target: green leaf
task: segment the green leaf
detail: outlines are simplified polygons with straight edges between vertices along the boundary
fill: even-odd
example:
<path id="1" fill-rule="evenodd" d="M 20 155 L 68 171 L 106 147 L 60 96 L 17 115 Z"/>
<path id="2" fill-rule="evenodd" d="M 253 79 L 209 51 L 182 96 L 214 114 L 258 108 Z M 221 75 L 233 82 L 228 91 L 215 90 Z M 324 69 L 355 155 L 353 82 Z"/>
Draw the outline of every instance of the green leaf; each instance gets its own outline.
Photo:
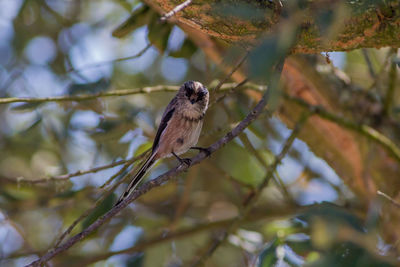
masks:
<path id="1" fill-rule="evenodd" d="M 330 222 L 344 223 L 361 232 L 364 232 L 364 225 L 360 219 L 343 208 L 334 204 L 327 202 L 322 202 L 321 204 L 315 205 L 309 208 L 297 217 L 299 219 L 305 221 L 309 223 L 318 218 L 323 219 Z"/>
<path id="2" fill-rule="evenodd" d="M 361 267 L 385 267 L 396 266 L 393 264 L 391 264 L 380 259 L 370 253 L 366 250 L 354 244 L 349 242 L 345 242 L 336 245 L 330 252 L 325 254 L 321 259 L 308 266 L 313 267 L 321 266 L 328 267 L 344 266 Z"/>
<path id="3" fill-rule="evenodd" d="M 158 17 L 157 19 L 153 19 L 149 26 L 148 37 L 149 40 L 151 44 L 155 46 L 161 53 L 163 53 L 167 47 L 168 43 L 169 36 L 172 29 L 172 27 L 170 24 L 160 23 L 158 21 Z"/>
<path id="4" fill-rule="evenodd" d="M 277 264 L 278 259 L 276 255 L 276 249 L 278 245 L 278 240 L 276 239 L 272 240 L 267 247 L 260 253 L 259 258 L 259 262 L 258 267 L 266 267 L 275 266 L 276 262 Z"/>
<path id="5" fill-rule="evenodd" d="M 115 195 L 113 194 L 111 194 L 102 201 L 92 212 L 92 213 L 88 215 L 84 221 L 82 223 L 82 230 L 88 227 L 89 226 L 100 217 L 110 210 L 113 206 L 116 200 Z"/>
<path id="6" fill-rule="evenodd" d="M 121 38 L 127 35 L 132 32 L 136 29 L 149 23 L 154 13 L 147 5 L 144 5 L 139 8 L 135 10 L 127 20 L 126 20 L 112 32 L 112 36 L 117 38 Z"/>
<path id="7" fill-rule="evenodd" d="M 247 150 L 240 146 L 236 143 L 233 142 L 228 145 L 222 150 L 220 160 L 221 164 L 221 168 L 225 171 L 235 179 L 244 183 L 255 186 L 261 182 L 265 174 L 265 170 L 263 168 L 253 156 L 249 154 Z"/>
<path id="8" fill-rule="evenodd" d="M 188 58 L 192 56 L 197 50 L 197 46 L 189 39 L 185 39 L 184 43 L 183 43 L 181 48 L 179 50 L 169 53 L 169 57 L 170 56 L 177 58 Z"/>

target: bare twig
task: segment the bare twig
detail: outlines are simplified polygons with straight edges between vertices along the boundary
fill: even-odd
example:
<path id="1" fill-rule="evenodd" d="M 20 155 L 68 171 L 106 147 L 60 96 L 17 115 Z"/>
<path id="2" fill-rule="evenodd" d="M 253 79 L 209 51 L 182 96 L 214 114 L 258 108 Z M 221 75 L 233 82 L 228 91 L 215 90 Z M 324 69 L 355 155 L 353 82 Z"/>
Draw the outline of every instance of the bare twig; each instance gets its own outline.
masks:
<path id="1" fill-rule="evenodd" d="M 33 103 L 56 102 L 61 102 L 82 101 L 105 97 L 111 97 L 131 95 L 138 94 L 144 94 L 156 92 L 176 92 L 180 88 L 179 86 L 159 85 L 160 86 L 148 87 L 137 88 L 131 89 L 125 89 L 115 90 L 107 92 L 102 92 L 95 94 L 83 94 L 75 95 L 59 96 L 38 98 L 22 97 L 21 98 L 17 97 L 0 98 L 0 104 L 19 103 L 17 102 Z M 221 86 L 221 90 L 230 90 L 236 87 L 238 83 L 229 83 Z M 256 85 L 252 84 L 245 87 L 250 89 L 259 91 L 258 87 L 259 88 L 263 87 Z"/>
<path id="2" fill-rule="evenodd" d="M 376 73 L 372 65 L 372 63 L 368 52 L 367 49 L 363 48 L 362 50 L 361 48 L 361 51 L 367 64 L 367 65 L 369 72 L 370 75 L 373 80 L 377 79 L 376 78 Z"/>
<path id="3" fill-rule="evenodd" d="M 117 214 L 131 202 L 138 198 L 153 188 L 161 186 L 162 184 L 175 177 L 192 166 L 198 164 L 207 157 L 206 153 L 202 152 L 193 158 L 190 166 L 180 165 L 161 175 L 154 179 L 143 184 L 139 189 L 135 191 L 127 198 L 119 204 L 114 207 L 81 232 L 70 238 L 60 245 L 50 250 L 43 256 L 28 265 L 29 266 L 39 266 L 59 254 L 67 250 L 78 242 L 85 238 Z M 267 102 L 268 95 L 268 91 L 267 91 L 251 112 L 231 131 L 208 148 L 210 154 L 220 149 L 240 134 L 245 129 L 263 112 Z"/>
<path id="4" fill-rule="evenodd" d="M 150 87 L 146 87 L 131 89 L 125 89 L 117 90 L 106 92 L 102 92 L 95 94 L 84 94 L 63 96 L 59 96 L 38 98 L 23 97 L 19 98 L 18 97 L 0 98 L 0 104 L 4 104 L 20 102 L 31 103 L 56 102 L 62 102 L 79 101 L 90 100 L 95 99 L 101 97 L 109 97 L 130 95 L 137 94 L 142 94 L 154 92 L 174 92 L 178 90 L 180 86 L 171 86 L 162 85 L 158 86 Z"/>
<path id="5" fill-rule="evenodd" d="M 192 0 L 186 0 L 186 1 L 172 9 L 172 10 L 165 14 L 160 18 L 161 21 L 165 21 L 172 17 L 173 16 L 177 13 L 181 11 L 192 3 Z"/>
<path id="6" fill-rule="evenodd" d="M 99 67 L 103 65 L 116 63 L 119 62 L 135 59 L 141 57 L 147 50 L 151 48 L 152 45 L 151 44 L 147 44 L 143 49 L 136 54 L 131 56 L 114 59 L 112 60 L 104 61 L 88 65 L 82 67 L 77 69 L 73 68 L 69 68 L 71 69 L 67 70 L 67 73 L 75 72 L 79 72 L 84 71 L 88 69 Z"/>
<path id="7" fill-rule="evenodd" d="M 390 66 L 387 91 L 385 96 L 383 108 L 383 114 L 387 116 L 389 116 L 390 115 L 393 101 L 395 90 L 397 78 L 397 65 L 396 63 L 392 61 L 390 65 Z M 393 54 L 391 58 L 393 58 L 396 54 L 397 56 L 397 49 L 392 48 L 392 52 Z"/>
<path id="8" fill-rule="evenodd" d="M 240 59 L 233 69 L 225 76 L 223 80 L 221 80 L 213 90 L 213 92 L 217 92 L 226 81 L 236 72 L 245 61 L 247 58 L 249 54 L 249 51 L 247 51 L 244 56 Z M 248 81 L 246 80 L 245 80 L 246 82 Z"/>
<path id="9" fill-rule="evenodd" d="M 245 133 L 244 133 L 239 136 L 239 137 L 242 142 L 248 151 L 252 153 L 260 164 L 264 167 L 264 169 L 268 170 L 268 164 L 259 152 L 252 144 L 248 137 Z M 274 172 L 273 178 L 275 183 L 282 192 L 282 194 L 286 199 L 286 200 L 291 203 L 295 203 L 294 202 L 293 198 L 287 189 L 286 186 L 280 178 L 277 172 Z"/>
<path id="10" fill-rule="evenodd" d="M 382 196 L 388 200 L 395 206 L 399 208 L 400 208 L 400 203 L 388 195 L 378 190 L 377 193 L 378 195 Z"/>
<path id="11" fill-rule="evenodd" d="M 62 175 L 51 176 L 37 179 L 29 179 L 22 177 L 13 178 L 7 177 L 0 177 L 0 179 L 15 183 L 20 183 L 20 184 L 24 183 L 29 184 L 36 184 L 52 182 L 58 182 L 68 180 L 71 178 L 91 173 L 95 173 L 100 171 L 118 166 L 124 164 L 131 164 L 138 160 L 142 159 L 145 154 L 147 151 L 135 157 L 125 160 L 121 160 L 108 164 L 102 166 L 96 167 L 86 170 L 80 170 L 73 173 L 66 174 Z"/>

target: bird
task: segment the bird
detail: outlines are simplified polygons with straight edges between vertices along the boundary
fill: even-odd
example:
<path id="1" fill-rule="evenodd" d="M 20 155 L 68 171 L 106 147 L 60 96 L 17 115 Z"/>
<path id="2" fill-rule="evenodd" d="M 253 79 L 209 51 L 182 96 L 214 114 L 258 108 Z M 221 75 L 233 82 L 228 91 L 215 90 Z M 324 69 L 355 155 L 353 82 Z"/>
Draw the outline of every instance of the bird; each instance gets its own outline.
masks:
<path id="1" fill-rule="evenodd" d="M 164 112 L 155 137 L 153 143 L 150 155 L 146 159 L 134 176 L 128 186 L 115 205 L 117 205 L 124 201 L 135 189 L 145 175 L 151 168 L 157 160 L 173 156 L 182 164 L 191 165 L 191 160 L 187 158 L 181 158 L 180 155 L 186 152 L 190 149 L 196 149 L 204 152 L 209 156 L 210 153 L 207 148 L 196 147 L 201 131 L 204 117 L 208 107 L 209 95 L 207 88 L 201 83 L 197 81 L 186 81 L 179 89 L 177 93 L 167 106 Z"/>

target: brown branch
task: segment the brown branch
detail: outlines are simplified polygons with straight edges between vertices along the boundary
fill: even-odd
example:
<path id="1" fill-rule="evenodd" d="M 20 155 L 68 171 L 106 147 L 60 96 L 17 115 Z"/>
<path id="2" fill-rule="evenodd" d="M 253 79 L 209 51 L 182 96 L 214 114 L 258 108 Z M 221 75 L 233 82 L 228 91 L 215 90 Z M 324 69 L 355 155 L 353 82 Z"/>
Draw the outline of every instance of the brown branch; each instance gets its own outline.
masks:
<path id="1" fill-rule="evenodd" d="M 43 256 L 29 264 L 28 266 L 39 266 L 48 261 L 57 255 L 67 250 L 78 242 L 82 240 L 92 233 L 104 224 L 132 202 L 153 188 L 161 186 L 162 184 L 175 177 L 192 166 L 198 164 L 207 157 L 206 153 L 202 152 L 193 158 L 190 166 L 186 166 L 185 164 L 178 166 L 152 180 L 145 183 L 137 190 L 133 192 L 130 196 L 110 210 L 81 232 L 70 238 L 62 244 L 50 250 Z M 211 154 L 220 149 L 235 138 L 242 132 L 263 112 L 267 102 L 268 96 L 268 90 L 254 108 L 235 128 L 209 147 L 208 150 Z M 274 85 L 278 86 L 278 81 L 271 81 L 276 83 L 270 85 L 273 87 Z"/>
<path id="2" fill-rule="evenodd" d="M 388 195 L 378 190 L 377 193 L 378 195 L 382 196 L 388 200 L 395 206 L 399 208 L 400 208 L 400 203 Z"/>

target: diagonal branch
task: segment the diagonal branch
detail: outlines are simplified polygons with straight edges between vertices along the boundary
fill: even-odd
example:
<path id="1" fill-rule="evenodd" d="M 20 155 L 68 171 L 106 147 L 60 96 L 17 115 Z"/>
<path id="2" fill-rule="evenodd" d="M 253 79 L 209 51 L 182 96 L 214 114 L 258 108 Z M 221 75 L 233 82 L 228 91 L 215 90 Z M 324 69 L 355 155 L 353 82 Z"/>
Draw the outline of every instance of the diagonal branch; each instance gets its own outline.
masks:
<path id="1" fill-rule="evenodd" d="M 48 261 L 57 255 L 67 250 L 74 245 L 88 236 L 116 215 L 133 201 L 152 189 L 161 185 L 194 165 L 198 164 L 208 157 L 206 153 L 202 152 L 195 156 L 192 160 L 191 166 L 180 165 L 161 175 L 154 179 L 143 184 L 139 189 L 135 191 L 127 198 L 119 204 L 114 207 L 81 232 L 70 238 L 60 245 L 50 250 L 43 256 L 28 265 L 29 266 L 39 266 Z M 223 137 L 210 146 L 208 149 L 211 154 L 220 149 L 240 134 L 263 112 L 267 103 L 268 95 L 268 90 L 254 108 L 233 130 L 229 132 Z M 271 88 L 280 84 L 275 80 L 271 84 Z M 278 67 L 279 71 L 279 77 L 282 69 Z"/>

